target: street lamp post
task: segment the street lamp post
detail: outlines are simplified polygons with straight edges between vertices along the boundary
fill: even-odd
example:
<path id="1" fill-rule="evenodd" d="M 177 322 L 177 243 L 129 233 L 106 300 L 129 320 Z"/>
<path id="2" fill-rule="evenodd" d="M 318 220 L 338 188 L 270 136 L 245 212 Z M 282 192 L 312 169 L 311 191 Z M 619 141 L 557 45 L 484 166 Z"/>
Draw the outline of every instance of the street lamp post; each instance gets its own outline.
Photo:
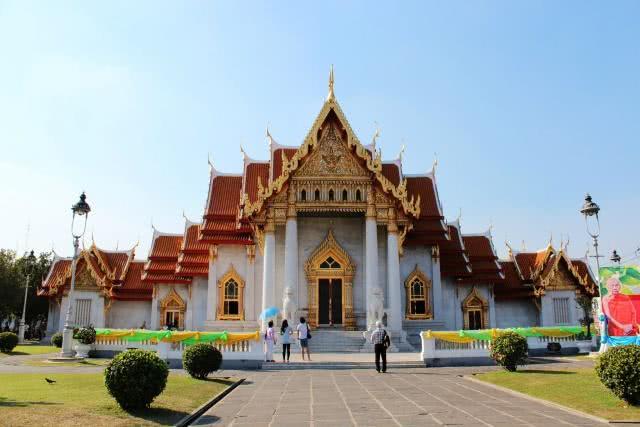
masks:
<path id="1" fill-rule="evenodd" d="M 600 283 L 599 272 L 600 268 L 600 264 L 599 260 L 601 257 L 598 250 L 599 245 L 598 243 L 598 239 L 600 232 L 599 215 L 600 207 L 593 201 L 591 196 L 588 193 L 585 197 L 585 201 L 580 211 L 584 215 L 587 231 L 590 236 L 593 240 L 593 244 L 595 251 L 595 256 L 597 268 L 597 272 L 596 277 L 599 286 Z"/>
<path id="2" fill-rule="evenodd" d="M 30 277 L 33 267 L 35 263 L 35 258 L 34 251 L 32 250 L 26 260 L 26 273 L 25 291 L 24 298 L 22 315 L 19 326 L 19 343 L 24 343 L 25 333 L 26 315 L 26 311 L 28 292 Z"/>
<path id="3" fill-rule="evenodd" d="M 74 252 L 72 262 L 72 272 L 70 289 L 67 298 L 68 305 L 66 315 L 63 333 L 63 339 L 61 357 L 73 357 L 74 353 L 72 348 L 73 340 L 73 332 L 74 326 L 71 319 L 74 300 L 73 295 L 75 287 L 75 281 L 77 260 L 79 255 L 79 240 L 85 234 L 88 215 L 91 210 L 89 205 L 86 201 L 86 196 L 84 192 L 80 195 L 80 199 L 72 208 L 73 213 L 71 229 L 73 240 Z M 81 226 L 77 230 L 76 217 L 83 219 Z"/>

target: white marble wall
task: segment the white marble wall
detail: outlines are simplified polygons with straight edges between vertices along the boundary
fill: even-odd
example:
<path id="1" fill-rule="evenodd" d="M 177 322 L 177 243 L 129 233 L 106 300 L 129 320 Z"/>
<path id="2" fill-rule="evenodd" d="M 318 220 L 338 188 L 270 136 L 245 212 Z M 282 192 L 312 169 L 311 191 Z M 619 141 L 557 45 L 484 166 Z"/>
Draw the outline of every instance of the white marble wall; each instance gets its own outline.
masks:
<path id="1" fill-rule="evenodd" d="M 208 314 L 206 313 L 207 307 L 206 301 L 207 297 L 207 288 L 208 286 L 206 278 L 199 277 L 194 279 L 191 285 L 192 289 L 192 300 L 191 302 L 193 310 L 192 327 L 196 330 L 202 330 Z"/>
<path id="2" fill-rule="evenodd" d="M 146 324 L 147 328 L 150 328 L 151 316 L 151 301 L 119 301 L 115 300 L 107 314 L 107 323 L 106 327 L 117 329 L 126 329 L 139 328 L 143 323 Z"/>
<path id="3" fill-rule="evenodd" d="M 433 279 L 431 248 L 427 246 L 417 246 L 413 247 L 404 247 L 404 254 L 400 259 L 400 277 L 402 301 L 402 310 L 403 316 L 406 312 L 406 289 L 404 284 L 409 275 L 413 272 L 417 265 L 421 272 L 432 281 L 432 286 L 430 298 L 434 307 L 442 305 L 442 301 L 435 299 L 436 295 L 441 295 L 440 291 L 433 288 L 438 285 Z"/>
<path id="4" fill-rule="evenodd" d="M 577 305 L 575 291 L 547 291 L 541 299 L 541 311 L 540 320 L 541 326 L 577 325 L 579 325 L 579 320 L 582 316 L 583 318 L 582 311 Z M 565 323 L 556 323 L 554 316 L 554 306 L 553 299 L 555 298 L 569 298 L 569 322 Z"/>
<path id="5" fill-rule="evenodd" d="M 75 291 L 73 295 L 74 300 L 83 299 L 91 299 L 91 306 L 90 323 L 95 327 L 105 327 L 104 304 L 104 299 L 98 292 L 88 291 Z M 58 320 L 58 332 L 61 332 L 63 329 L 69 302 L 68 300 L 68 296 L 63 296 L 62 299 L 59 313 L 60 313 Z M 71 315 L 72 322 L 75 319 L 75 308 Z M 85 326 L 83 325 L 74 325 L 77 326 Z"/>
<path id="6" fill-rule="evenodd" d="M 182 284 L 160 284 L 156 286 L 158 290 L 156 294 L 157 304 L 158 319 L 159 319 L 158 329 L 162 329 L 165 325 L 164 324 L 164 319 L 161 317 L 162 313 L 161 304 L 163 300 L 171 291 L 171 289 L 175 289 L 176 293 L 181 297 L 187 306 L 187 311 L 189 308 L 189 296 L 188 285 Z M 187 320 L 187 313 L 185 313 L 185 328 L 189 327 Z M 149 313 L 151 313 L 151 309 L 153 307 L 153 303 L 149 307 Z M 147 323 L 151 326 L 151 322 Z M 150 314 L 149 318 L 151 319 L 151 314 Z M 206 307 L 204 311 L 206 312 Z"/>
<path id="7" fill-rule="evenodd" d="M 520 299 L 516 300 L 508 300 L 496 301 L 496 327 L 500 328 L 519 327 L 529 327 L 539 325 L 538 315 L 539 316 L 537 308 L 531 299 Z"/>
<path id="8" fill-rule="evenodd" d="M 329 229 L 333 229 L 334 236 L 337 242 L 348 252 L 356 266 L 353 285 L 354 310 L 357 318 L 357 325 L 359 329 L 365 329 L 366 309 L 364 279 L 364 218 L 324 218 L 298 217 L 298 258 L 299 262 L 298 275 L 298 308 L 305 314 L 308 307 L 307 283 L 304 268 L 304 264 L 314 251 L 326 237 Z M 276 230 L 277 258 L 276 288 L 281 300 L 283 290 L 284 242 L 284 228 Z M 386 288 L 386 252 L 379 254 L 384 274 L 381 279 L 382 283 Z M 386 233 L 383 241 L 386 246 Z"/>
<path id="9" fill-rule="evenodd" d="M 442 281 L 443 318 L 447 330 L 458 330 L 464 328 L 464 323 L 462 307 L 462 303 L 470 293 L 474 285 L 462 284 L 458 284 L 448 278 Z M 496 324 L 496 312 L 491 285 L 483 284 L 477 284 L 476 287 L 480 295 L 488 304 L 488 327 L 493 328 Z"/>

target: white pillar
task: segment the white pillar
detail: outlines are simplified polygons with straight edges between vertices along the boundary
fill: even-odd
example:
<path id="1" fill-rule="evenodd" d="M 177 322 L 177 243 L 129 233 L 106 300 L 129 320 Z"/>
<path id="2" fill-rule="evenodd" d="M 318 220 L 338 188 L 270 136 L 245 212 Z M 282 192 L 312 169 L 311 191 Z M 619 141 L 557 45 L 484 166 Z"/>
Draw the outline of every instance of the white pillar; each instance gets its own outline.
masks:
<path id="1" fill-rule="evenodd" d="M 264 246 L 263 269 L 262 298 L 262 310 L 275 306 L 275 226 L 272 221 L 265 226 L 264 233 Z M 262 330 L 266 329 L 266 325 L 269 319 L 265 319 L 262 323 Z"/>
<path id="2" fill-rule="evenodd" d="M 440 261 L 439 248 L 435 245 L 432 249 L 432 254 L 431 258 L 432 264 L 432 275 L 431 277 L 432 281 L 433 303 L 432 302 L 433 316 L 434 320 L 442 321 L 446 320 L 443 318 L 442 311 L 443 303 L 441 278 Z M 455 312 L 461 312 L 461 307 L 456 303 Z"/>
<path id="3" fill-rule="evenodd" d="M 208 321 L 216 321 L 217 295 L 217 257 L 218 249 L 216 244 L 209 247 L 209 267 L 207 289 L 207 301 L 206 308 L 207 312 L 206 319 Z"/>
<path id="4" fill-rule="evenodd" d="M 193 297 L 192 299 L 193 292 L 193 288 L 194 284 L 193 282 L 187 285 L 187 290 L 188 294 L 185 321 L 185 330 L 194 330 L 193 319 Z"/>
<path id="5" fill-rule="evenodd" d="M 398 229 L 395 220 L 389 222 L 387 233 L 387 280 L 388 292 L 389 304 L 388 302 L 389 311 L 387 319 L 387 326 L 391 332 L 397 333 L 402 330 L 401 288 L 400 275 L 400 268 L 398 246 Z"/>
<path id="6" fill-rule="evenodd" d="M 367 215 L 365 222 L 365 282 L 366 294 L 367 316 L 367 329 L 373 329 L 376 319 L 373 311 L 376 304 L 373 291 L 377 287 L 379 287 L 378 280 L 378 254 L 377 231 L 377 221 L 375 216 Z"/>
<path id="7" fill-rule="evenodd" d="M 285 239 L 284 279 L 283 311 L 282 309 L 283 316 L 291 323 L 295 316 L 297 308 L 297 291 L 298 285 L 297 281 L 298 277 L 298 248 L 297 225 L 296 216 L 288 217 L 286 222 Z"/>
<path id="8" fill-rule="evenodd" d="M 152 330 L 159 330 L 159 322 L 158 299 L 158 287 L 156 283 L 153 286 L 152 298 L 150 328 Z"/>
<path id="9" fill-rule="evenodd" d="M 255 245 L 246 245 L 246 278 L 245 291 L 244 315 L 245 320 L 252 321 L 256 320 L 255 299 L 255 295 L 256 291 L 255 286 Z"/>

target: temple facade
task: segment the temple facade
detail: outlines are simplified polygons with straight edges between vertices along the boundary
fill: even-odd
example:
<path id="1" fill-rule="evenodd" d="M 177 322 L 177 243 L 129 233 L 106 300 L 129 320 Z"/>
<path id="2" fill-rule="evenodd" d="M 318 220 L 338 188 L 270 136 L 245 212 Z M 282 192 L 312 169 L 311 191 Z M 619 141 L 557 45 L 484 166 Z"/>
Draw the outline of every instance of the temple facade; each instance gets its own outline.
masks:
<path id="1" fill-rule="evenodd" d="M 76 325 L 92 324 L 97 327 L 158 329 L 165 327 L 195 330 L 255 330 L 264 326 L 258 316 L 265 309 L 277 306 L 279 313 L 274 320 L 306 318 L 313 328 L 344 331 L 369 331 L 376 320 L 383 320 L 399 348 L 409 349 L 418 344 L 420 330 L 447 330 L 521 326 L 548 326 L 578 323 L 582 315 L 575 298 L 580 294 L 595 296 L 597 289 L 586 259 L 570 259 L 565 246 L 556 249 L 551 245 L 538 252 L 509 252 L 509 259 L 499 261 L 490 233 L 464 234 L 458 221 L 445 221 L 436 182 L 435 167 L 428 174 L 414 175 L 403 172 L 402 158 L 383 162 L 375 140 L 363 145 L 353 131 L 335 97 L 331 75 L 327 99 L 300 146 L 280 146 L 268 132 L 270 158 L 261 162 L 244 155 L 242 174 L 219 173 L 210 163 L 210 184 L 201 222 L 185 221 L 183 232 L 172 234 L 155 230 L 147 260 L 136 261 L 134 248 L 128 251 L 105 251 L 94 245 L 82 251 L 78 262 L 73 319 Z M 49 333 L 62 329 L 68 304 L 71 261 L 57 256 L 39 294 L 50 298 Z"/>

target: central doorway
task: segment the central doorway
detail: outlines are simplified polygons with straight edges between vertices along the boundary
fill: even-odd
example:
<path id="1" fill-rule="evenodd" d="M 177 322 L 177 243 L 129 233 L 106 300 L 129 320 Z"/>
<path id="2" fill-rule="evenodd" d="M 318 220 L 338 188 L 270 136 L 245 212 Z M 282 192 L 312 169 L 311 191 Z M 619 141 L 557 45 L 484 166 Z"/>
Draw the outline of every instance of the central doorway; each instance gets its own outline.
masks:
<path id="1" fill-rule="evenodd" d="M 318 320 L 319 325 L 342 325 L 342 279 L 336 278 L 331 279 L 318 279 L 319 295 Z"/>

